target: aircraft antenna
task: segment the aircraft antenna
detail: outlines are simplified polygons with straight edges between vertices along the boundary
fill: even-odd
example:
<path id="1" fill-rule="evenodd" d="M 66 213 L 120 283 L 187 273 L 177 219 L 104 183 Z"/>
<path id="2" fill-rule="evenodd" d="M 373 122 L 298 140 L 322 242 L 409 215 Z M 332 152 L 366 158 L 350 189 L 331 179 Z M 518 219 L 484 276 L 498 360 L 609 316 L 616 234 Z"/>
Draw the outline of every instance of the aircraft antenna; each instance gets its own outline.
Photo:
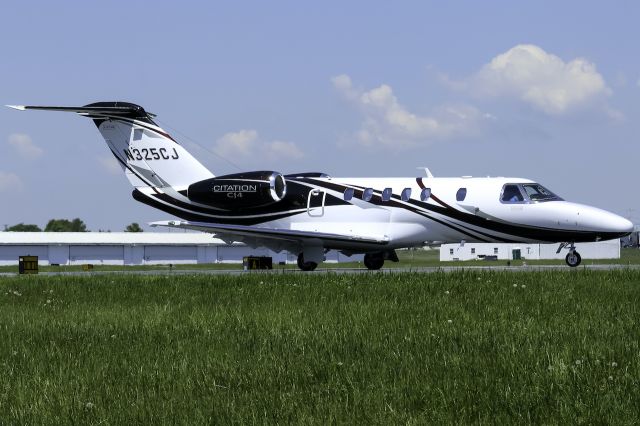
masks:
<path id="1" fill-rule="evenodd" d="M 181 131 L 165 122 L 155 118 L 154 120 L 161 124 L 163 128 L 164 127 L 168 128 L 173 132 L 180 135 L 183 138 L 189 141 L 210 154 L 226 162 L 233 167 L 242 172 L 244 169 L 225 157 L 221 155 L 201 144 Z"/>
<path id="2" fill-rule="evenodd" d="M 431 172 L 428 167 L 422 166 L 421 167 L 417 167 L 418 170 L 423 170 L 427 178 L 432 178 L 434 177 L 432 173 Z"/>

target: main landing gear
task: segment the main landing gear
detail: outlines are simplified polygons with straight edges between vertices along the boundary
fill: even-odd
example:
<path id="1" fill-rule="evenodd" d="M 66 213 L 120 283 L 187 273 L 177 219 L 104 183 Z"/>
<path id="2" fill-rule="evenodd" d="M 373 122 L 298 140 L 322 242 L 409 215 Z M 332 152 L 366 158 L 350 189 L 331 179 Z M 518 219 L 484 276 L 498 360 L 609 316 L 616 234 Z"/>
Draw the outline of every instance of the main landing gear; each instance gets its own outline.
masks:
<path id="1" fill-rule="evenodd" d="M 364 255 L 364 265 L 370 270 L 377 270 L 381 269 L 384 264 L 385 259 L 384 257 L 384 253 L 380 252 L 378 253 L 368 253 Z"/>
<path id="2" fill-rule="evenodd" d="M 297 264 L 299 268 L 303 271 L 311 271 L 315 270 L 318 265 L 316 262 L 309 261 L 305 262 L 304 257 L 302 252 L 298 256 L 297 260 Z"/>
<path id="3" fill-rule="evenodd" d="M 385 260 L 390 260 L 393 262 L 398 262 L 399 260 L 394 250 L 388 250 L 390 251 L 382 252 L 366 253 L 364 256 L 364 265 L 370 270 L 377 270 L 381 269 L 384 264 Z"/>
<path id="4" fill-rule="evenodd" d="M 566 255 L 565 260 L 566 264 L 570 267 L 576 267 L 580 265 L 581 261 L 581 256 L 576 250 L 573 242 L 571 243 L 561 243 L 556 253 L 560 253 L 561 250 L 569 245 L 569 253 Z"/>

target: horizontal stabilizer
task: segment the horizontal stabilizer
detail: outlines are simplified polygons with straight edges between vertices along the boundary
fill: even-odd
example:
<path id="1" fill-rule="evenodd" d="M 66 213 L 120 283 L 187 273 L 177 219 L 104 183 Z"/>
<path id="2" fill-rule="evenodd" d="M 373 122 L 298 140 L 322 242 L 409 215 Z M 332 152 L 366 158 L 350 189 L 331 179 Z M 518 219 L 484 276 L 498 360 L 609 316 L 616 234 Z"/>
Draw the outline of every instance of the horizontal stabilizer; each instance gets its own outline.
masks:
<path id="1" fill-rule="evenodd" d="M 99 115 L 103 114 L 127 117 L 155 117 L 155 115 L 147 112 L 141 106 L 125 102 L 100 102 L 79 107 L 51 106 L 19 105 L 6 105 L 7 107 L 18 110 L 39 110 L 50 111 L 73 112 L 84 115 Z"/>

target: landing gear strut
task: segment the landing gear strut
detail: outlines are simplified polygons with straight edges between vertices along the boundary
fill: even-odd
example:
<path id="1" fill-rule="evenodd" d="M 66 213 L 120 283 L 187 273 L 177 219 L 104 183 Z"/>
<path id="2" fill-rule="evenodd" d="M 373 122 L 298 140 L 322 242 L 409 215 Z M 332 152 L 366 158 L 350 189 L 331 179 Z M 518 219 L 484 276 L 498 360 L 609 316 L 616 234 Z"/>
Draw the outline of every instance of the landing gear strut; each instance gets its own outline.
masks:
<path id="1" fill-rule="evenodd" d="M 303 271 L 311 271 L 315 270 L 317 266 L 317 262 L 308 261 L 310 262 L 305 262 L 304 259 L 303 253 L 299 253 L 297 260 L 297 264 L 299 268 Z"/>
<path id="2" fill-rule="evenodd" d="M 384 264 L 385 258 L 384 253 L 368 253 L 364 255 L 364 265 L 370 270 L 379 270 Z"/>
<path id="3" fill-rule="evenodd" d="M 566 264 L 570 267 L 576 267 L 580 265 L 581 261 L 581 256 L 576 250 L 573 242 L 571 243 L 561 243 L 556 253 L 560 253 L 561 250 L 569 245 L 569 252 L 565 258 Z"/>

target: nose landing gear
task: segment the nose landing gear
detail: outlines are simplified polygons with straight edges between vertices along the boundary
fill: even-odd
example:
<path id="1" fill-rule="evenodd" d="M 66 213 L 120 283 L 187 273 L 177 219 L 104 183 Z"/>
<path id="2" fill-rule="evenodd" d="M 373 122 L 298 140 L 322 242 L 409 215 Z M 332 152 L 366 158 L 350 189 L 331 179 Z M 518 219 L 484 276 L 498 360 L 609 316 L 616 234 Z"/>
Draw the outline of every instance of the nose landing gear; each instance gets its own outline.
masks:
<path id="1" fill-rule="evenodd" d="M 580 265 L 581 261 L 581 257 L 579 253 L 578 252 L 574 250 L 570 250 L 570 251 L 565 258 L 565 260 L 568 266 L 572 267 L 576 267 Z"/>
<path id="2" fill-rule="evenodd" d="M 567 247 L 570 244 L 569 251 L 565 258 L 566 264 L 570 267 L 576 267 L 580 265 L 581 261 L 581 255 L 576 251 L 573 241 L 572 243 L 561 243 L 557 251 L 559 254 L 562 249 Z"/>

